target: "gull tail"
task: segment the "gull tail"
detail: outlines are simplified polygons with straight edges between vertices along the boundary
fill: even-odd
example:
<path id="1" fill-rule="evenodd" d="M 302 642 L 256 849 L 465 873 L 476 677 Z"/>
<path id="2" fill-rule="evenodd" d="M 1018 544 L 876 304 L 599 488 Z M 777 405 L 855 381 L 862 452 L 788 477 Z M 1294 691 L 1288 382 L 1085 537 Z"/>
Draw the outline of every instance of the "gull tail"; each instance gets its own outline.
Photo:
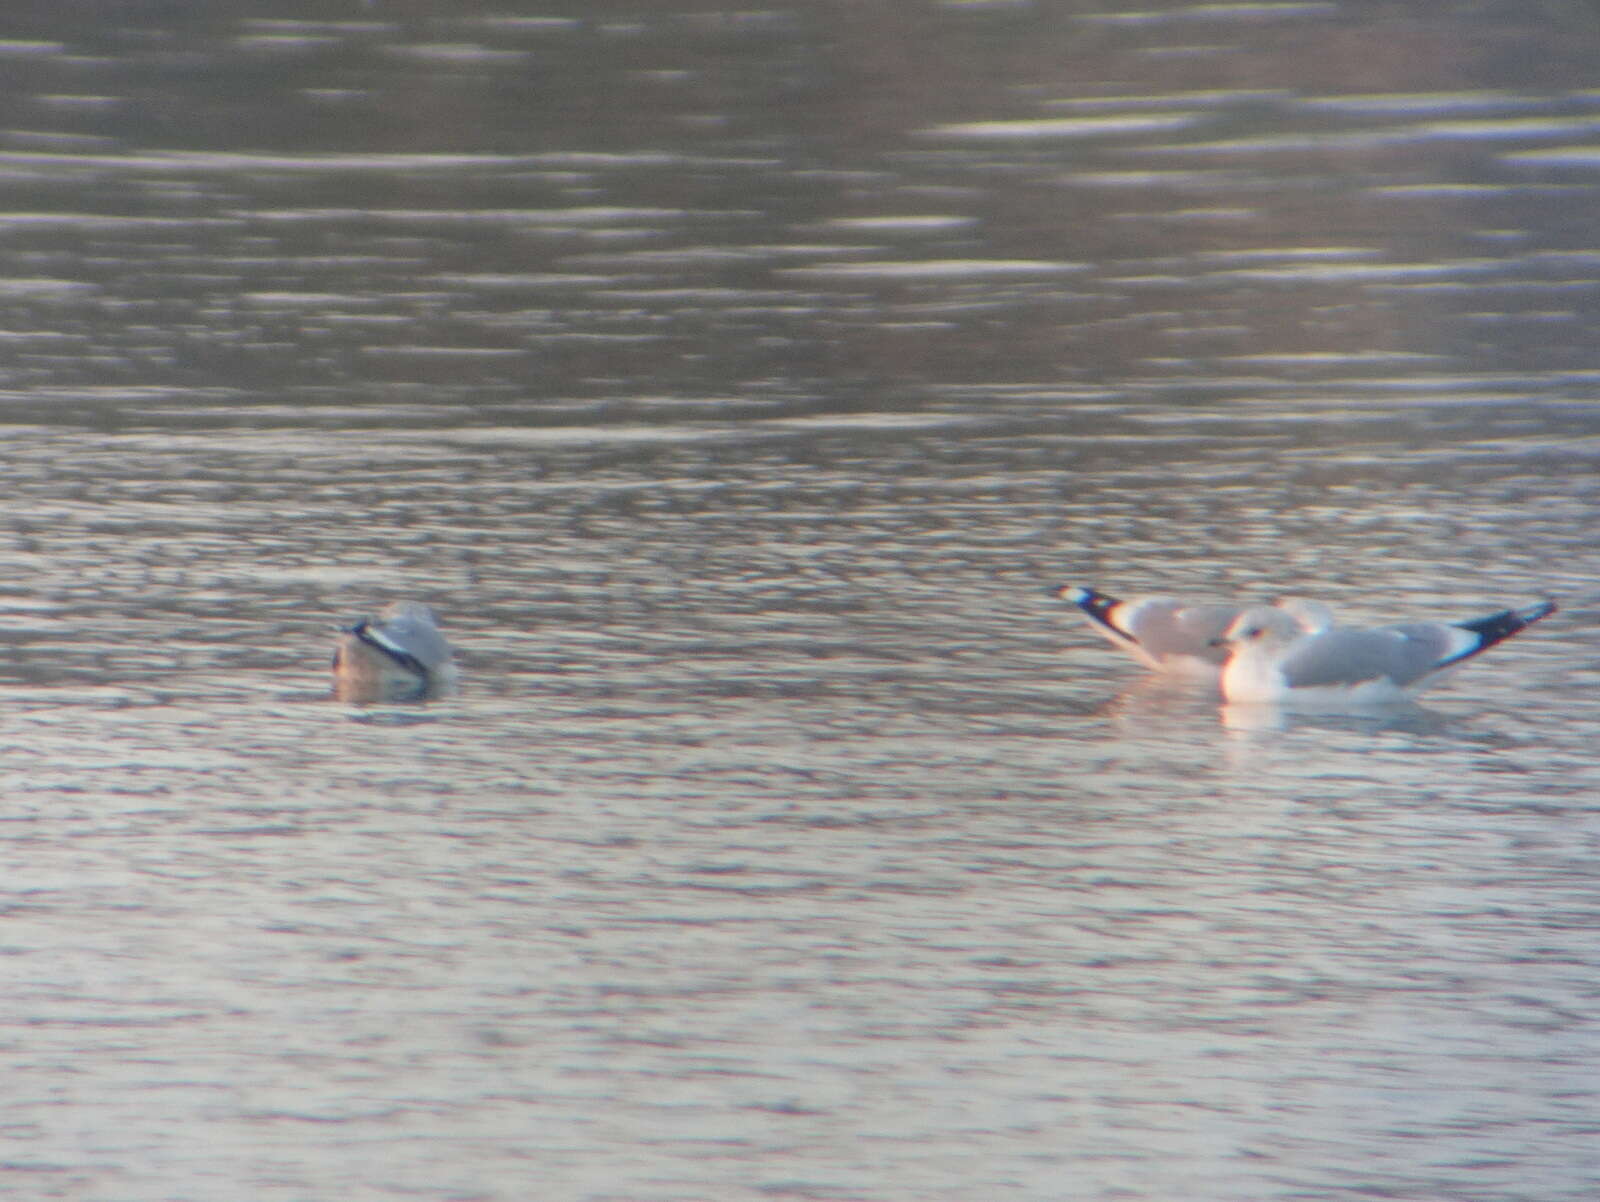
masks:
<path id="1" fill-rule="evenodd" d="M 1103 594 L 1089 588 L 1068 584 L 1054 590 L 1056 596 L 1074 605 L 1119 642 L 1137 642 L 1129 632 L 1114 624 L 1110 616 L 1112 611 L 1123 602 L 1119 599 Z"/>
<path id="2" fill-rule="evenodd" d="M 1444 662 L 1453 663 L 1471 657 L 1518 633 L 1530 625 L 1556 612 L 1558 607 L 1554 601 L 1548 599 L 1542 603 L 1520 609 L 1510 609 L 1473 620 L 1455 623 L 1455 626 L 1476 636 L 1478 642 Z"/>

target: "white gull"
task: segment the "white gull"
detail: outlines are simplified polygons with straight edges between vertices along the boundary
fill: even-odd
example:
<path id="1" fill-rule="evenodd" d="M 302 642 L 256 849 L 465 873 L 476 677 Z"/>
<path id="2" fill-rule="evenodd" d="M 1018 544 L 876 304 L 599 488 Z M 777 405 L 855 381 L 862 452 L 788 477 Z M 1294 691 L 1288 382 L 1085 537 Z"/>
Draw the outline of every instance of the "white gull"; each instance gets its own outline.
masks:
<path id="1" fill-rule="evenodd" d="M 1242 603 L 1185 602 L 1168 596 L 1153 596 L 1122 600 L 1083 586 L 1063 585 L 1054 593 L 1081 610 L 1100 634 L 1154 671 L 1179 674 L 1215 680 L 1228 657 L 1228 649 L 1219 640 L 1238 616 L 1252 607 Z M 1332 611 L 1323 603 L 1301 598 L 1287 598 L 1277 602 L 1276 611 L 1286 616 L 1296 629 L 1306 634 L 1332 626 Z"/>
<path id="2" fill-rule="evenodd" d="M 1500 611 L 1480 618 L 1454 623 L 1409 623 L 1370 628 L 1327 627 L 1307 633 L 1288 615 L 1273 607 L 1254 607 L 1236 616 L 1217 643 L 1232 651 L 1220 678 L 1224 697 L 1230 702 L 1262 702 L 1321 709 L 1370 706 L 1402 701 L 1434 682 L 1452 668 L 1557 611 L 1555 603 L 1548 600 L 1537 605 Z"/>

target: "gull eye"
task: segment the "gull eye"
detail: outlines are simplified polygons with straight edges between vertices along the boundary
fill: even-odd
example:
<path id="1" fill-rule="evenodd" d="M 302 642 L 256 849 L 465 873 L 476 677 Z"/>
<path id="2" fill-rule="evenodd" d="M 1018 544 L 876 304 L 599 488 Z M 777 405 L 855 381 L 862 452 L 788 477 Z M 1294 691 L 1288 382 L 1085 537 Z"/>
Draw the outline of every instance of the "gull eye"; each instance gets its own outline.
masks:
<path id="1" fill-rule="evenodd" d="M 1246 637 L 1250 639 L 1257 639 L 1264 633 L 1264 629 L 1260 626 L 1249 629 L 1246 633 Z"/>

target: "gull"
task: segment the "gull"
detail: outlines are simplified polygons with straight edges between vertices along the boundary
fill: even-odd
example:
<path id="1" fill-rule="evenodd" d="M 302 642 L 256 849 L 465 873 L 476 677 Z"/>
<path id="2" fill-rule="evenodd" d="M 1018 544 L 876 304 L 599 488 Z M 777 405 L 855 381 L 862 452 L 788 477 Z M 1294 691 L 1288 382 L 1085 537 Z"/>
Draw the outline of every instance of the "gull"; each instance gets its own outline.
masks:
<path id="1" fill-rule="evenodd" d="M 1226 701 L 1281 703 L 1319 708 L 1355 707 L 1399 702 L 1435 681 L 1445 672 L 1557 611 L 1553 600 L 1520 609 L 1508 609 L 1475 619 L 1454 623 L 1408 623 L 1369 628 L 1326 627 L 1312 632 L 1298 628 L 1288 614 L 1270 607 L 1254 607 L 1236 616 L 1217 643 L 1232 650 L 1220 681 Z"/>
<path id="2" fill-rule="evenodd" d="M 364 618 L 341 631 L 333 661 L 336 697 L 350 701 L 415 701 L 449 691 L 456 681 L 457 671 L 449 645 L 439 630 L 430 608 L 414 601 L 395 601 L 382 610 L 377 621 Z"/>
<path id="3" fill-rule="evenodd" d="M 1251 607 L 1241 603 L 1187 603 L 1164 595 L 1121 600 L 1082 586 L 1065 585 L 1056 590 L 1056 595 L 1081 609 L 1103 636 L 1155 671 L 1215 680 L 1228 657 L 1228 649 L 1218 641 L 1238 616 Z M 1333 624 L 1332 611 L 1323 603 L 1301 598 L 1283 598 L 1275 608 L 1303 633 L 1326 629 Z"/>

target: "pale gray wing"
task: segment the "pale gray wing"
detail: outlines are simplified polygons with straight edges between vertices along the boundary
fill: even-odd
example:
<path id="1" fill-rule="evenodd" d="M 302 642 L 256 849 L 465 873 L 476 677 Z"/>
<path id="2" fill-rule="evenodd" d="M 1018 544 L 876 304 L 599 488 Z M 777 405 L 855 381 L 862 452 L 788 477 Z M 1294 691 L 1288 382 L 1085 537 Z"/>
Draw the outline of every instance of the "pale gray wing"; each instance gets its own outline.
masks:
<path id="1" fill-rule="evenodd" d="M 1459 653 L 1464 635 L 1470 643 L 1470 632 L 1442 624 L 1408 624 L 1365 630 L 1332 629 L 1306 637 L 1290 647 L 1278 666 L 1290 688 L 1354 685 L 1387 677 L 1400 687 L 1413 683 Z"/>
<path id="2" fill-rule="evenodd" d="M 431 611 L 414 601 L 393 604 L 385 610 L 383 625 L 369 632 L 379 641 L 389 643 L 418 662 L 430 673 L 437 673 L 450 662 L 452 657 L 450 646 L 436 626 Z"/>
<path id="3" fill-rule="evenodd" d="M 1200 657 L 1220 664 L 1227 656 L 1227 648 L 1214 645 L 1242 610 L 1239 606 L 1220 604 L 1201 604 L 1175 608 L 1164 606 L 1136 614 L 1129 631 L 1149 653 L 1158 657 L 1181 655 Z"/>

